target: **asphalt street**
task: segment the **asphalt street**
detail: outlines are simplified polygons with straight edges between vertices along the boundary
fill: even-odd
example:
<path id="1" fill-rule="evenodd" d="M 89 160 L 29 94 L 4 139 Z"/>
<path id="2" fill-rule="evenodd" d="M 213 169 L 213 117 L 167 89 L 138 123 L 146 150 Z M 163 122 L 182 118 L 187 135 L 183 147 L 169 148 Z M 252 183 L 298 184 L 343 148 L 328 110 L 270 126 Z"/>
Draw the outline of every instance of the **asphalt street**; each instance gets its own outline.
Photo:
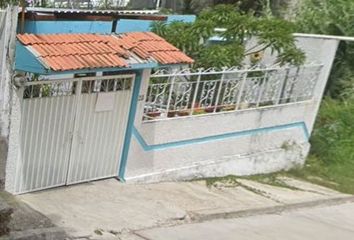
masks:
<path id="1" fill-rule="evenodd" d="M 137 232 L 138 236 L 150 240 L 240 240 L 285 240 L 349 240 L 354 239 L 354 203 L 347 203 L 341 205 L 321 207 L 317 207 L 308 209 L 304 209 L 278 214 L 263 215 L 234 219 L 224 219 L 194 224 L 181 225 L 174 227 L 153 229 Z"/>

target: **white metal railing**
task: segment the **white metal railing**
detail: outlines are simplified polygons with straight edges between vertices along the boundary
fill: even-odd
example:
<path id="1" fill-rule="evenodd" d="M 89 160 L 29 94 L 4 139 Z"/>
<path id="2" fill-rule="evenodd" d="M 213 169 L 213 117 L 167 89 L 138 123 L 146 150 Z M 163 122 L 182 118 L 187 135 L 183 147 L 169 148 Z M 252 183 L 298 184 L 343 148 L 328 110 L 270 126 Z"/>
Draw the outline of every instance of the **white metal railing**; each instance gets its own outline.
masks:
<path id="1" fill-rule="evenodd" d="M 235 111 L 244 109 L 278 105 L 312 99 L 313 93 L 323 65 L 307 65 L 299 67 L 284 67 L 257 69 L 241 69 L 233 68 L 217 71 L 213 69 L 203 70 L 201 69 L 197 70 L 185 69 L 181 71 L 169 72 L 162 70 L 156 72 L 151 76 L 145 104 L 143 120 L 147 121 L 152 120 L 176 117 L 189 116 L 204 114 L 211 114 L 222 111 Z"/>
<path id="2" fill-rule="evenodd" d="M 115 75 L 95 77 L 87 77 L 66 79 L 52 80 L 34 80 L 24 83 L 23 88 L 23 98 L 26 99 L 39 98 L 68 96 L 75 95 L 78 88 L 78 81 L 82 81 L 81 85 L 80 90 L 82 94 L 90 94 L 102 92 L 114 92 L 126 90 L 130 89 L 132 85 L 132 80 L 134 75 L 129 74 L 125 75 Z"/>

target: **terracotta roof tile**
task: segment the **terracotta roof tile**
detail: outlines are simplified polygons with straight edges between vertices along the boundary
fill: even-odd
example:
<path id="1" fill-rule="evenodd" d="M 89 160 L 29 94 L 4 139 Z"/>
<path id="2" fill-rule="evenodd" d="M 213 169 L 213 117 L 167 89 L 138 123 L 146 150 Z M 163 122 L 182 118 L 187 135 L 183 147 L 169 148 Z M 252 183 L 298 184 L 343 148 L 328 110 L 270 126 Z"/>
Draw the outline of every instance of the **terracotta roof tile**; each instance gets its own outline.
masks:
<path id="1" fill-rule="evenodd" d="M 187 64 L 194 63 L 192 59 L 157 35 L 149 32 L 136 32 L 132 33 L 127 33 L 119 35 L 80 34 L 55 34 L 45 35 L 23 34 L 17 35 L 18 40 L 24 45 L 31 48 L 29 49 L 35 52 L 37 57 L 39 58 L 54 71 L 63 71 L 90 68 L 129 67 L 126 61 L 131 57 L 133 53 L 144 61 L 153 61 L 162 64 Z"/>
<path id="2" fill-rule="evenodd" d="M 149 32 L 137 32 L 135 33 L 129 33 L 120 35 L 119 37 L 126 45 L 130 46 L 125 48 L 133 52 L 140 57 L 144 59 L 154 59 L 161 64 L 190 64 L 195 61 L 183 53 L 178 49 L 159 36 L 153 33 Z M 172 57 L 176 56 L 177 58 Z"/>

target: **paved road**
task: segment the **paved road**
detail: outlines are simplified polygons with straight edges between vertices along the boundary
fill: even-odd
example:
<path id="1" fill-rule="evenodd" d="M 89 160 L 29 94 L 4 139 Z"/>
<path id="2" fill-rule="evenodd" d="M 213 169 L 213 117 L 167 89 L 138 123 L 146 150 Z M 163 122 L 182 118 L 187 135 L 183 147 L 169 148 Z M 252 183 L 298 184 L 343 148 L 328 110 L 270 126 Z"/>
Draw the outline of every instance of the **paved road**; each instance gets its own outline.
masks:
<path id="1" fill-rule="evenodd" d="M 349 240 L 354 239 L 354 202 L 340 205 L 298 210 L 290 212 L 286 212 L 278 215 L 274 214 L 234 219 L 224 219 L 201 223 L 185 225 L 167 228 L 160 228 L 143 231 L 136 233 L 145 239 L 154 240 L 250 240 L 343 240 Z"/>

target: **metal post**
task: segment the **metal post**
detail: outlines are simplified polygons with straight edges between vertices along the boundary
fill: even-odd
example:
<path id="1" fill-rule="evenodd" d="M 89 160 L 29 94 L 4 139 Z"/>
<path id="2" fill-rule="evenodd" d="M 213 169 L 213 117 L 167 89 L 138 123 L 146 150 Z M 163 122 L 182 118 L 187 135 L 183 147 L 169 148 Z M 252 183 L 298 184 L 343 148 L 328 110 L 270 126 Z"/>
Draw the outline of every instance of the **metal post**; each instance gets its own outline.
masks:
<path id="1" fill-rule="evenodd" d="M 214 109 L 213 112 L 215 113 L 217 109 L 220 96 L 221 92 L 224 79 L 225 75 L 224 72 L 225 72 L 227 68 L 224 67 L 222 70 L 222 75 L 220 80 L 220 84 L 218 90 L 216 100 L 214 105 Z"/>
<path id="2" fill-rule="evenodd" d="M 292 97 L 295 85 L 296 85 L 296 81 L 298 81 L 299 77 L 300 67 L 297 67 L 296 75 L 295 76 L 291 84 L 291 87 L 289 93 L 289 99 L 288 97 L 287 102 L 292 102 L 293 97 Z"/>
<path id="3" fill-rule="evenodd" d="M 314 91 L 318 83 L 318 80 L 322 70 L 323 66 L 322 64 L 321 66 L 319 66 L 316 72 L 315 81 L 313 88 L 311 90 L 310 94 L 310 98 L 313 98 L 314 96 Z"/>
<path id="4" fill-rule="evenodd" d="M 72 120 L 70 121 L 74 122 L 74 125 L 72 131 L 71 141 L 70 148 L 70 152 L 68 166 L 66 177 L 66 182 L 68 182 L 71 174 L 72 169 L 71 162 L 74 156 L 74 153 L 78 145 L 75 143 L 79 143 L 80 141 L 81 136 L 79 136 L 78 129 L 80 124 L 78 120 L 81 109 L 82 84 L 83 80 L 81 79 L 77 81 L 75 92 L 75 103 L 76 103 L 74 108 L 75 110 L 75 115 L 74 115 Z M 78 139 L 75 138 L 77 137 Z"/>
<path id="5" fill-rule="evenodd" d="M 166 108 L 167 113 L 166 113 L 167 115 L 170 109 L 170 104 L 172 97 L 173 88 L 176 76 L 176 70 L 175 72 L 174 70 L 173 75 L 171 82 L 170 87 L 169 91 L 170 90 L 167 102 L 167 110 Z"/>
<path id="6" fill-rule="evenodd" d="M 263 90 L 264 92 L 266 81 L 267 83 L 268 72 L 266 72 L 263 79 L 262 86 L 261 84 L 260 88 L 257 101 L 256 106 L 257 107 L 259 107 L 259 104 L 263 95 Z"/>
<path id="7" fill-rule="evenodd" d="M 23 128 L 25 107 L 24 106 L 24 96 L 25 86 L 22 85 L 17 91 L 16 94 L 17 94 L 20 101 L 20 108 L 21 114 L 20 119 L 20 128 L 19 126 L 21 136 L 22 138 L 26 137 L 27 133 L 28 130 Z M 21 176 L 21 180 L 16 177 L 14 185 L 16 189 L 17 184 L 18 185 L 17 181 L 21 181 L 19 183 L 19 189 L 22 189 L 23 181 Z M 19 175 L 19 172 L 22 164 L 17 160 L 16 165 L 16 172 L 15 176 L 20 176 Z M 21 145 L 22 149 L 26 149 L 26 145 L 29 143 L 26 141 L 23 143 L 24 145 L 23 147 L 21 142 Z M 25 154 L 23 151 L 22 154 Z M 28 113 L 26 114 L 29 114 L 29 110 Z M 24 135 L 21 134 L 25 133 L 24 134 Z"/>
<path id="8" fill-rule="evenodd" d="M 161 0 L 157 0 L 156 5 L 156 10 L 159 10 L 160 8 L 160 4 Z"/>
<path id="9" fill-rule="evenodd" d="M 285 77 L 282 81 L 280 88 L 279 95 L 278 94 L 276 105 L 277 105 L 281 104 L 281 100 L 283 99 L 285 93 L 284 93 L 286 88 L 287 82 L 289 76 L 290 68 L 287 68 L 286 71 Z"/>
<path id="10" fill-rule="evenodd" d="M 305 68 L 301 68 L 300 70 L 299 68 L 299 72 L 296 77 L 297 77 L 296 84 L 293 84 L 298 86 L 299 81 L 303 80 L 302 81 L 306 78 L 304 78 L 305 72 Z M 298 96 L 299 94 L 298 89 L 294 89 L 297 91 L 295 91 L 293 99 L 294 99 L 294 102 L 297 102 L 298 100 Z M 295 87 L 294 85 L 293 87 Z"/>
<path id="11" fill-rule="evenodd" d="M 241 100 L 243 92 L 245 85 L 245 83 L 247 79 L 248 72 L 244 72 L 244 74 L 241 85 L 237 101 L 235 110 L 238 110 L 239 108 L 239 107 Z"/>
<path id="12" fill-rule="evenodd" d="M 192 115 L 194 111 L 194 108 L 198 92 L 199 88 L 199 86 L 201 78 L 202 69 L 199 69 L 199 70 L 198 74 L 199 73 L 196 84 L 193 98 L 192 102 L 190 115 Z"/>

